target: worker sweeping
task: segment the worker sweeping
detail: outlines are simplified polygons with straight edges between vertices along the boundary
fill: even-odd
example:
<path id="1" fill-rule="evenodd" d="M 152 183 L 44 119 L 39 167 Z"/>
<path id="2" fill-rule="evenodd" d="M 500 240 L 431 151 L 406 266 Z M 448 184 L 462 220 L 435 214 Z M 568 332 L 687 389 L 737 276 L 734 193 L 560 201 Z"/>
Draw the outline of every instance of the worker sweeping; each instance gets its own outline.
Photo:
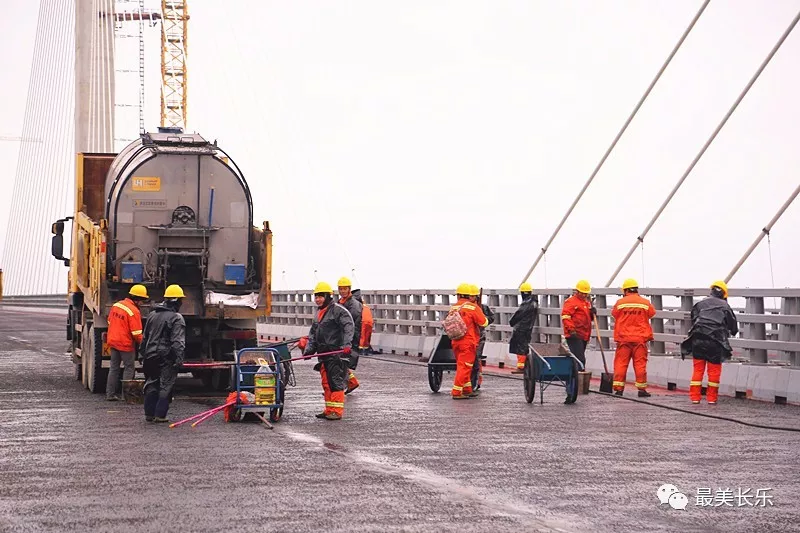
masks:
<path id="1" fill-rule="evenodd" d="M 309 331 L 307 344 L 302 355 L 342 351 L 345 356 L 350 355 L 354 332 L 354 321 L 347 309 L 334 301 L 332 288 L 328 283 L 318 282 L 314 290 L 314 301 L 318 308 Z M 325 401 L 325 409 L 315 417 L 330 420 L 341 420 L 344 413 L 344 392 L 347 386 L 348 360 L 340 358 L 338 354 L 320 357 L 313 369 L 320 372 Z"/>
<path id="2" fill-rule="evenodd" d="M 514 374 L 522 374 L 530 350 L 529 345 L 531 341 L 533 328 L 538 319 L 538 303 L 532 292 L 532 287 L 530 283 L 525 282 L 520 285 L 519 289 L 522 300 L 521 304 L 509 321 L 509 325 L 514 328 L 509 343 L 509 352 L 517 357 L 516 369 L 511 372 Z"/>
<path id="3" fill-rule="evenodd" d="M 359 341 L 359 354 L 368 355 L 372 352 L 371 347 L 371 337 L 374 326 L 374 321 L 371 309 L 363 300 L 359 289 L 351 291 L 354 298 L 362 304 L 362 314 L 361 331 Z"/>
<path id="4" fill-rule="evenodd" d="M 476 356 L 470 380 L 473 386 L 474 391 L 480 390 L 482 383 L 482 369 L 486 362 L 486 358 L 483 354 L 486 338 L 486 328 L 481 326 L 479 341 L 476 351 Z M 489 325 L 494 323 L 494 314 L 488 305 L 482 303 L 481 299 L 482 297 L 481 290 L 477 285 L 472 285 L 472 292 L 470 300 L 479 305 L 482 311 L 486 317 Z"/>
<path id="5" fill-rule="evenodd" d="M 480 334 L 479 328 L 487 326 L 488 321 L 480 307 L 470 301 L 471 293 L 475 291 L 470 284 L 462 283 L 456 289 L 457 303 L 451 307 L 443 323 L 445 332 L 451 340 L 451 344 L 456 360 L 456 372 L 451 394 L 454 400 L 459 400 L 477 396 L 477 392 L 473 390 L 471 379 L 472 370 L 475 361 Z"/>
<path id="6" fill-rule="evenodd" d="M 614 361 L 614 372 L 613 389 L 616 396 L 623 396 L 627 371 L 630 362 L 632 358 L 635 375 L 635 385 L 638 390 L 638 397 L 650 397 L 651 395 L 647 390 L 647 374 L 646 370 L 648 355 L 647 342 L 653 340 L 653 333 L 650 321 L 655 315 L 656 311 L 651 302 L 638 294 L 638 284 L 636 280 L 628 278 L 624 281 L 622 287 L 623 297 L 616 302 L 612 310 L 612 316 L 615 320 L 614 331 L 614 339 L 617 345 Z"/>
<path id="7" fill-rule="evenodd" d="M 362 323 L 362 315 L 363 307 L 360 301 L 352 297 L 352 284 L 348 277 L 341 277 L 338 282 L 339 302 L 350 314 L 354 323 L 354 333 L 352 341 L 348 364 L 349 367 L 347 388 L 345 392 L 346 395 L 352 392 L 359 386 L 359 382 L 354 372 L 358 363 L 358 352 L 360 344 L 360 339 Z"/>
<path id="8" fill-rule="evenodd" d="M 690 383 L 690 399 L 693 404 L 699 404 L 701 399 L 702 381 L 707 368 L 708 378 L 707 401 L 711 406 L 717 403 L 723 361 L 731 357 L 732 350 L 728 337 L 738 334 L 738 326 L 736 316 L 727 301 L 728 289 L 725 281 L 715 281 L 711 286 L 711 292 L 709 296 L 694 305 L 691 312 L 692 325 L 687 338 L 681 344 L 681 357 L 691 354 L 693 358 L 693 373 Z"/>
<path id="9" fill-rule="evenodd" d="M 585 351 L 591 336 L 592 324 L 592 319 L 595 313 L 594 308 L 589 298 L 591 287 L 588 281 L 580 280 L 576 285 L 572 296 L 566 300 L 562 308 L 562 319 L 564 335 L 570 351 L 585 366 Z M 565 403 L 575 403 L 568 394 Z"/>
<path id="10" fill-rule="evenodd" d="M 132 380 L 135 375 L 136 348 L 142 343 L 143 333 L 141 313 L 139 309 L 140 303 L 148 298 L 147 289 L 142 285 L 138 284 L 131 287 L 128 297 L 114 304 L 109 312 L 108 323 L 107 341 L 110 349 L 110 365 L 106 389 L 106 401 L 119 401 L 120 371 L 120 364 L 124 365 L 122 380 Z"/>
<path id="11" fill-rule="evenodd" d="M 144 408 L 146 420 L 159 423 L 168 422 L 167 415 L 172 389 L 176 381 L 178 372 L 183 363 L 186 343 L 186 327 L 184 318 L 179 312 L 185 293 L 179 285 L 170 285 L 165 289 L 163 302 L 155 306 L 148 316 L 144 329 L 141 356 L 143 360 L 143 369 L 146 379 L 144 387 Z"/>

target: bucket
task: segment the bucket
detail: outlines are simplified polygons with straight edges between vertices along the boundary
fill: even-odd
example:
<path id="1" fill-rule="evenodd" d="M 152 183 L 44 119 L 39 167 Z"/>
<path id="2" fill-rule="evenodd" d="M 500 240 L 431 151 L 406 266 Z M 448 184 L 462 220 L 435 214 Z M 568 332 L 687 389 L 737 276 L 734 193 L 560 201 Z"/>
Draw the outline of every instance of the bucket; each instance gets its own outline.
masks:
<path id="1" fill-rule="evenodd" d="M 131 404 L 143 404 L 143 389 L 145 380 L 135 380 L 122 380 L 122 391 L 124 402 Z"/>
<path id="2" fill-rule="evenodd" d="M 578 390 L 579 394 L 588 394 L 590 389 L 589 388 L 592 372 L 590 371 L 578 371 Z"/>

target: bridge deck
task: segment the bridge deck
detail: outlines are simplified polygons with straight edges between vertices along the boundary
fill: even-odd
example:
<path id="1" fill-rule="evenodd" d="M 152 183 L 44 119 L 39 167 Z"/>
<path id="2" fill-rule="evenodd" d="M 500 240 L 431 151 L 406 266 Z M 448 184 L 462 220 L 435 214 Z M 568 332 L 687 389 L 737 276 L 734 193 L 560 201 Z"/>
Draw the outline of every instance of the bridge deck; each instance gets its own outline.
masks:
<path id="1" fill-rule="evenodd" d="M 297 365 L 298 387 L 288 389 L 285 418 L 270 432 L 255 424 L 225 424 L 219 415 L 195 429 L 157 426 L 144 422 L 140 406 L 104 402 L 102 395 L 91 395 L 72 379 L 61 316 L 0 309 L 0 529 L 9 531 L 72 530 L 147 531 L 180 527 L 187 531 L 311 531 L 559 531 L 672 532 L 790 531 L 794 528 L 800 483 L 796 433 L 764 430 L 598 395 L 580 396 L 577 405 L 563 406 L 563 388 L 547 389 L 544 405 L 525 403 L 520 380 L 487 376 L 482 398 L 459 402 L 429 391 L 425 367 L 409 364 L 410 358 L 361 359 L 358 374 L 364 385 L 346 399 L 345 421 L 329 422 L 313 418 L 323 405 L 318 375 L 309 364 Z M 800 428 L 800 408 L 724 398 L 716 408 L 702 405 L 693 409 L 754 422 Z M 194 379 L 182 380 L 170 416 L 175 419 L 193 414 L 222 401 L 198 395 Z M 685 512 L 658 505 L 656 490 L 663 483 L 673 483 L 690 498 Z M 733 490 L 733 506 L 696 506 L 697 488 Z M 735 500 L 737 489 L 768 489 L 773 506 L 759 507 Z M 655 403 L 692 408 L 684 396 L 656 389 Z"/>

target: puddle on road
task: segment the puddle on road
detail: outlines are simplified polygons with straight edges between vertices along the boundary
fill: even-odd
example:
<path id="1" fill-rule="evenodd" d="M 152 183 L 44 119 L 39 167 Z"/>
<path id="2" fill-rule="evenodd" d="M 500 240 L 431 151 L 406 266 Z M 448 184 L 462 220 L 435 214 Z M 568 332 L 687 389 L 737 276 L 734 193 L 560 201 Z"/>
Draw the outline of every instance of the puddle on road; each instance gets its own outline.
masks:
<path id="1" fill-rule="evenodd" d="M 327 442 L 313 435 L 299 432 L 280 429 L 279 433 L 299 442 L 313 444 L 378 472 L 389 475 L 400 476 L 414 483 L 425 485 L 438 491 L 447 497 L 471 501 L 495 513 L 524 519 L 528 524 L 536 527 L 538 531 L 544 531 L 564 533 L 571 531 L 565 524 L 557 524 L 550 520 L 546 520 L 537 516 L 537 510 L 520 502 L 515 502 L 511 498 L 483 491 L 479 492 L 472 488 L 461 484 L 456 480 L 439 475 L 429 470 L 393 460 L 385 456 L 359 451 L 352 451 L 341 445 Z"/>

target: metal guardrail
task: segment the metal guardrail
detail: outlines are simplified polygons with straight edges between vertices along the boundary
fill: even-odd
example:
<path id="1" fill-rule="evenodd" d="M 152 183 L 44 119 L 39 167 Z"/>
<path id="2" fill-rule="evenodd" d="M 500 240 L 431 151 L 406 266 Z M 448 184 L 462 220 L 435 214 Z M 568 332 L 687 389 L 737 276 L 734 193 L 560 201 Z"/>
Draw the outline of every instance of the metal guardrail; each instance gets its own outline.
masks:
<path id="1" fill-rule="evenodd" d="M 68 306 L 67 294 L 59 294 L 57 295 L 29 295 L 25 296 L 13 295 L 4 295 L 0 301 L 0 307 L 26 307 L 49 308 L 62 308 L 66 310 Z"/>
<path id="2" fill-rule="evenodd" d="M 729 303 L 737 311 L 740 333 L 730 341 L 736 357 L 755 363 L 779 362 L 800 366 L 800 289 L 730 289 Z M 363 299 L 372 308 L 376 333 L 415 336 L 435 336 L 455 297 L 453 290 L 411 290 L 361 291 Z M 674 355 L 680 352 L 679 344 L 683 341 L 690 328 L 690 314 L 693 304 L 710 293 L 708 288 L 641 288 L 639 294 L 651 300 L 658 313 L 652 321 L 654 336 L 650 352 L 655 355 Z M 312 292 L 308 291 L 273 291 L 272 315 L 263 321 L 269 324 L 310 327 L 315 309 Z M 543 342 L 560 342 L 562 333 L 561 310 L 564 300 L 572 294 L 572 289 L 534 289 L 540 305 L 539 325 L 534 333 Z M 513 329 L 507 324 L 521 302 L 518 290 L 483 289 L 484 302 L 495 312 L 495 323 L 487 327 L 487 341 L 507 343 Z M 608 349 L 614 336 L 610 311 L 613 304 L 621 295 L 618 289 L 599 288 L 593 290 L 603 344 Z M 764 307 L 768 300 L 771 308 Z"/>

